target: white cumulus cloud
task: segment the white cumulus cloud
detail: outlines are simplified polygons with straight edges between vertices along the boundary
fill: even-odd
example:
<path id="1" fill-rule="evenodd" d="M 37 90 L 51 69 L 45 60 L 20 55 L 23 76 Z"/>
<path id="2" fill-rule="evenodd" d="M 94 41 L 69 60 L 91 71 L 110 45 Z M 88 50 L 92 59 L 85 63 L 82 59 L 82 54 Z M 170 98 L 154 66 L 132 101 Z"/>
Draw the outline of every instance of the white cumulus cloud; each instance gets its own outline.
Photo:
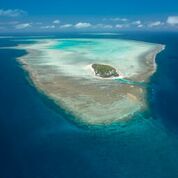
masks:
<path id="1" fill-rule="evenodd" d="M 54 29 L 55 27 L 55 25 L 45 25 L 47 26 L 43 26 L 40 28 L 45 29 Z"/>
<path id="2" fill-rule="evenodd" d="M 160 21 L 154 21 L 156 22 L 152 22 L 147 25 L 150 27 L 155 27 L 163 25 L 164 23 Z"/>
<path id="3" fill-rule="evenodd" d="M 79 29 L 83 28 L 87 28 L 93 26 L 89 23 L 85 22 L 80 22 L 76 24 L 75 23 L 75 28 Z"/>
<path id="4" fill-rule="evenodd" d="M 116 26 L 114 27 L 119 28 L 123 28 L 123 25 L 121 24 L 116 24 Z"/>
<path id="5" fill-rule="evenodd" d="M 21 23 L 23 24 L 19 24 L 15 25 L 15 28 L 18 29 L 23 29 L 31 27 L 31 24 L 29 23 Z"/>
<path id="6" fill-rule="evenodd" d="M 167 19 L 167 23 L 171 25 L 177 25 L 178 23 L 178 16 L 169 16 Z"/>
<path id="7" fill-rule="evenodd" d="M 59 24 L 60 22 L 61 21 L 57 19 L 52 22 L 55 24 Z"/>
<path id="8" fill-rule="evenodd" d="M 25 14 L 26 14 L 26 12 L 22 10 L 18 9 L 11 9 L 3 10 L 5 9 L 0 9 L 0 16 L 11 17 L 16 17 L 21 16 Z"/>
<path id="9" fill-rule="evenodd" d="M 61 25 L 60 28 L 69 28 L 73 26 L 72 24 L 63 24 L 65 25 Z"/>
<path id="10" fill-rule="evenodd" d="M 108 20 L 114 21 L 118 21 L 127 22 L 129 20 L 127 18 L 123 18 L 115 17 L 116 18 L 111 18 Z"/>
<path id="11" fill-rule="evenodd" d="M 133 21 L 132 24 L 135 25 L 140 25 L 141 23 L 141 21 L 139 20 L 135 21 Z"/>
<path id="12" fill-rule="evenodd" d="M 144 27 L 144 25 L 142 24 L 138 24 L 137 27 L 140 28 Z"/>

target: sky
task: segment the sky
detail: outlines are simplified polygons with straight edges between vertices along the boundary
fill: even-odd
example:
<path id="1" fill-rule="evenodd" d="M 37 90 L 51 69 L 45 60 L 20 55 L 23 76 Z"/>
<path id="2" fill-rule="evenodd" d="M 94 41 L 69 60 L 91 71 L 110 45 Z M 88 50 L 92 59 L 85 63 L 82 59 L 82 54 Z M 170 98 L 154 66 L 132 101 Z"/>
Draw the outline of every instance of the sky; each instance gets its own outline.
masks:
<path id="1" fill-rule="evenodd" d="M 0 3 L 0 32 L 31 32 L 76 31 L 105 31 L 107 32 L 112 31 L 135 30 L 157 30 L 178 31 L 178 0 L 49 0 L 51 1 L 43 0 L 2 0 Z"/>

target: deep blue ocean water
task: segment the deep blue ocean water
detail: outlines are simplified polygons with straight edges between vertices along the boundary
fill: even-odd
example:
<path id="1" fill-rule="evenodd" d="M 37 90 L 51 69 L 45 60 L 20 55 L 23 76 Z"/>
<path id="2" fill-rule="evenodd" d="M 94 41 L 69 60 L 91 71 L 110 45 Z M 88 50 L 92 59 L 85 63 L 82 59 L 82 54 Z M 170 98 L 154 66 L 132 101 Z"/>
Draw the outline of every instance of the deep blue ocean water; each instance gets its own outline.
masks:
<path id="1" fill-rule="evenodd" d="M 52 103 L 39 94 L 29 81 L 27 74 L 16 60 L 17 57 L 25 54 L 25 51 L 21 51 L 13 49 L 0 49 L 0 149 L 0 178 L 178 178 L 178 33 L 167 33 L 140 32 L 138 33 L 124 33 L 123 35 L 105 36 L 91 36 L 98 38 L 120 38 L 137 40 L 165 44 L 167 48 L 157 56 L 156 60 L 158 67 L 156 73 L 152 76 L 148 86 L 148 100 L 150 107 L 149 113 L 141 113 L 136 116 L 130 121 L 120 124 L 102 128 L 87 128 L 81 127 L 72 122 L 70 116 L 63 111 L 56 109 Z M 0 38 L 0 47 L 14 46 L 20 43 L 26 43 L 27 41 L 23 42 L 24 36 L 17 37 L 23 41 L 16 41 L 16 38 Z M 51 38 L 68 37 L 91 37 L 90 35 L 72 34 L 54 34 Z"/>

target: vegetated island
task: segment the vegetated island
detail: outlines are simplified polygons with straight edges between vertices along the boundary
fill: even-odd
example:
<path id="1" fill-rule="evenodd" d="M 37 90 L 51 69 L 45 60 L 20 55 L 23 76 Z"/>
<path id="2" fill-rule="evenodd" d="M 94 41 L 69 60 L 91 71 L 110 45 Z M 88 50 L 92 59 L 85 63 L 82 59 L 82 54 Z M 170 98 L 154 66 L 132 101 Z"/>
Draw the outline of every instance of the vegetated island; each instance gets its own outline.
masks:
<path id="1" fill-rule="evenodd" d="M 99 64 L 92 64 L 92 67 L 95 73 L 95 75 L 96 75 L 103 78 L 118 77 L 119 75 L 116 70 L 116 69 L 109 65 Z"/>

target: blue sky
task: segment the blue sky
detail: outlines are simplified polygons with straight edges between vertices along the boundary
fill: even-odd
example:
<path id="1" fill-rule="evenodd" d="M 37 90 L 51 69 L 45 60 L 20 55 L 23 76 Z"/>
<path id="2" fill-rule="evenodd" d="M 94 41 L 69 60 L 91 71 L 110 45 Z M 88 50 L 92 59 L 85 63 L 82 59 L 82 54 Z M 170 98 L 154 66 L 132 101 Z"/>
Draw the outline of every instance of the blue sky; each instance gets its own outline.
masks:
<path id="1" fill-rule="evenodd" d="M 53 0 L 47 1 L 43 0 L 4 0 L 0 2 L 0 32 L 33 31 L 110 31 L 133 30 L 171 30 L 178 31 L 178 0 L 108 0 Z"/>

